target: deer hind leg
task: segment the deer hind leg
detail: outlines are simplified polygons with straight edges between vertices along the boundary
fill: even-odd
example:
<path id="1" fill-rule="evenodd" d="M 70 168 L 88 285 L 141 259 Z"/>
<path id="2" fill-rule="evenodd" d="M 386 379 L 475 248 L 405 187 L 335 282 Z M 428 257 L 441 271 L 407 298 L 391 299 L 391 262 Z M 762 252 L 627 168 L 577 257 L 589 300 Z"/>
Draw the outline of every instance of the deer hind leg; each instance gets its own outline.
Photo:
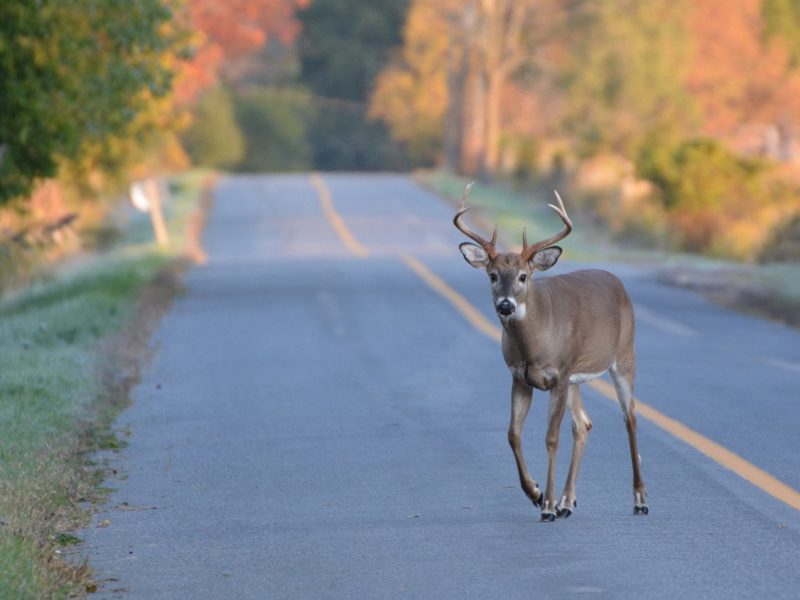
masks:
<path id="1" fill-rule="evenodd" d="M 516 460 L 521 486 L 527 497 L 537 506 L 541 507 L 543 495 L 537 483 L 528 472 L 521 446 L 521 436 L 522 428 L 530 408 L 532 400 L 532 389 L 519 380 L 514 379 L 512 390 L 512 403 L 511 420 L 508 432 L 508 439 Z"/>
<path id="2" fill-rule="evenodd" d="M 567 404 L 571 415 L 573 439 L 573 448 L 571 461 L 564 490 L 557 507 L 557 516 L 565 518 L 570 516 L 573 510 L 577 506 L 576 491 L 576 483 L 584 452 L 585 446 L 592 424 L 584 408 L 580 395 L 579 384 L 569 385 Z"/>
<path id="3" fill-rule="evenodd" d="M 628 434 L 632 465 L 633 477 L 634 513 L 646 515 L 649 511 L 646 490 L 641 473 L 641 464 L 636 433 L 637 425 L 635 410 L 635 403 L 633 395 L 635 363 L 627 361 L 632 364 L 614 364 L 610 369 L 610 373 L 615 386 L 619 402 L 622 409 Z"/>
<path id="4" fill-rule="evenodd" d="M 567 403 L 569 384 L 559 382 L 550 392 L 548 411 L 548 424 L 546 438 L 546 446 L 548 454 L 548 467 L 547 480 L 541 514 L 541 521 L 554 521 L 557 513 L 554 478 L 560 426 Z"/>

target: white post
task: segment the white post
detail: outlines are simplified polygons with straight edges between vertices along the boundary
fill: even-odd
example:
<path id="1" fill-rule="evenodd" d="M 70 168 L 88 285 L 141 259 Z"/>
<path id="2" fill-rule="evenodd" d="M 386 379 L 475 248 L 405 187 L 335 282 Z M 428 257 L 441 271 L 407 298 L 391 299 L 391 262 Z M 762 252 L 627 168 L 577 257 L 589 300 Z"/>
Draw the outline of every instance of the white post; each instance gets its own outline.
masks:
<path id="1" fill-rule="evenodd" d="M 145 192 L 149 200 L 151 221 L 153 228 L 157 244 L 161 247 L 168 247 L 170 243 L 169 235 L 164 218 L 162 208 L 160 191 L 157 181 L 153 178 L 148 178 L 145 182 Z"/>

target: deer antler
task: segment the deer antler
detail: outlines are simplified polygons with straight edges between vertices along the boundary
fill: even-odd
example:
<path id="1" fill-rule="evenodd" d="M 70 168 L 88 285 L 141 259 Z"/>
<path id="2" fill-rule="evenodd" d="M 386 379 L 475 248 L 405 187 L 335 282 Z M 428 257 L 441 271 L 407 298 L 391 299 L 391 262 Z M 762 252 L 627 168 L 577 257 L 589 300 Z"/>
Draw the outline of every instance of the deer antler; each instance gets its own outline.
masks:
<path id="1" fill-rule="evenodd" d="M 558 192 L 554 190 L 555 195 L 558 201 L 558 206 L 551 204 L 547 205 L 551 208 L 558 214 L 564 223 L 565 227 L 558 233 L 529 247 L 528 246 L 525 229 L 523 229 L 523 248 L 521 254 L 522 258 L 527 262 L 535 253 L 542 249 L 550 246 L 567 236 L 572 231 L 572 223 L 568 216 L 562 200 Z"/>
<path id="2" fill-rule="evenodd" d="M 488 241 L 475 232 L 471 230 L 461 222 L 461 217 L 471 208 L 466 206 L 465 201 L 474 183 L 470 182 L 466 187 L 458 208 L 453 220 L 453 224 L 464 234 L 479 244 L 486 252 L 490 260 L 494 260 L 498 254 L 495 247 L 497 236 L 497 228 L 495 225 L 492 236 L 491 241 Z"/>

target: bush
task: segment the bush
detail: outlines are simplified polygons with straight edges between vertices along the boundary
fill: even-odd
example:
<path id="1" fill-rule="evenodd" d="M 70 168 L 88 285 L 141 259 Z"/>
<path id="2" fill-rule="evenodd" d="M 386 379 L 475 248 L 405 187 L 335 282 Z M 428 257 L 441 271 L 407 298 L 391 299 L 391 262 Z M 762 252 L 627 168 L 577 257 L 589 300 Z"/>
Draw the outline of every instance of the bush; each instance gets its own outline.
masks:
<path id="1" fill-rule="evenodd" d="M 541 152 L 538 139 L 528 135 L 520 136 L 516 139 L 509 139 L 507 145 L 514 149 L 515 162 L 512 174 L 515 182 L 520 185 L 536 181 L 540 174 L 539 166 L 540 154 Z"/>
<path id="2" fill-rule="evenodd" d="M 243 160 L 236 166 L 237 170 L 249 172 L 303 170 L 311 168 L 311 150 L 307 141 L 308 125 L 314 113 L 309 96 L 306 92 L 288 89 L 253 88 L 239 96 L 236 101 L 236 117 L 245 137 L 245 151 Z"/>
<path id="3" fill-rule="evenodd" d="M 233 103 L 228 93 L 223 88 L 219 87 L 207 91 L 201 96 L 194 111 L 192 124 L 182 137 L 187 152 L 195 165 L 213 168 L 230 168 L 243 159 L 245 147 L 244 138 L 234 115 Z"/>
<path id="4" fill-rule="evenodd" d="M 693 251 L 708 251 L 717 248 L 724 249 L 728 245 L 718 239 L 725 236 L 725 230 L 732 222 L 741 220 L 757 210 L 757 204 L 762 200 L 766 162 L 740 157 L 727 150 L 721 142 L 706 138 L 696 138 L 673 145 L 659 143 L 657 139 L 649 140 L 638 154 L 636 164 L 637 173 L 654 184 L 672 223 L 677 228 L 683 248 Z"/>
<path id="5" fill-rule="evenodd" d="M 313 159 L 315 167 L 324 170 L 363 170 L 367 171 L 386 170 L 403 170 L 408 168 L 409 160 L 405 150 L 399 143 L 392 141 L 386 124 L 376 121 L 366 121 L 361 111 L 355 108 L 331 106 L 326 106 L 319 111 L 310 130 L 309 140 L 313 148 Z"/>
<path id="6" fill-rule="evenodd" d="M 773 231 L 770 238 L 762 250 L 759 255 L 759 262 L 765 263 L 772 262 L 800 262 L 800 212 L 792 218 L 776 227 Z"/>

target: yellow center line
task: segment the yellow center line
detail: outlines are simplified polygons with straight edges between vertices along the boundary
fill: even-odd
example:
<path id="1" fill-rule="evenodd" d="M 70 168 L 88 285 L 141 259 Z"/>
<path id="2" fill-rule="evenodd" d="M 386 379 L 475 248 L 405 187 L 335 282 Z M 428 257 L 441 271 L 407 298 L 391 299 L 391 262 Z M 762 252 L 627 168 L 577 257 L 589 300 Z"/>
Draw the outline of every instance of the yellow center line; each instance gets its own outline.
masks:
<path id="1" fill-rule="evenodd" d="M 310 176 L 311 183 L 317 192 L 322 210 L 331 227 L 336 233 L 347 249 L 355 256 L 359 258 L 365 258 L 369 256 L 369 251 L 353 235 L 345 223 L 341 216 L 337 213 L 333 204 L 331 193 L 321 177 L 316 173 L 312 173 Z"/>
<path id="2" fill-rule="evenodd" d="M 786 484 L 731 451 L 679 422 L 667 416 L 636 398 L 635 404 L 638 415 L 692 447 L 701 453 L 777 499 L 795 509 L 800 511 L 800 493 Z M 465 298 L 449 286 L 420 261 L 410 256 L 403 256 L 402 260 L 426 283 L 435 291 L 447 300 L 478 330 L 494 341 L 499 342 L 502 337 L 502 329 L 490 322 Z M 617 399 L 614 387 L 604 380 L 597 379 L 588 382 L 592 388 L 606 398 L 616 403 Z"/>
<path id="3" fill-rule="evenodd" d="M 438 293 L 452 303 L 474 327 L 492 339 L 499 343 L 502 337 L 501 330 L 493 324 L 478 310 L 473 306 L 462 296 L 450 287 L 422 263 L 414 257 L 406 255 L 401 257 L 404 263 L 426 283 Z"/>

